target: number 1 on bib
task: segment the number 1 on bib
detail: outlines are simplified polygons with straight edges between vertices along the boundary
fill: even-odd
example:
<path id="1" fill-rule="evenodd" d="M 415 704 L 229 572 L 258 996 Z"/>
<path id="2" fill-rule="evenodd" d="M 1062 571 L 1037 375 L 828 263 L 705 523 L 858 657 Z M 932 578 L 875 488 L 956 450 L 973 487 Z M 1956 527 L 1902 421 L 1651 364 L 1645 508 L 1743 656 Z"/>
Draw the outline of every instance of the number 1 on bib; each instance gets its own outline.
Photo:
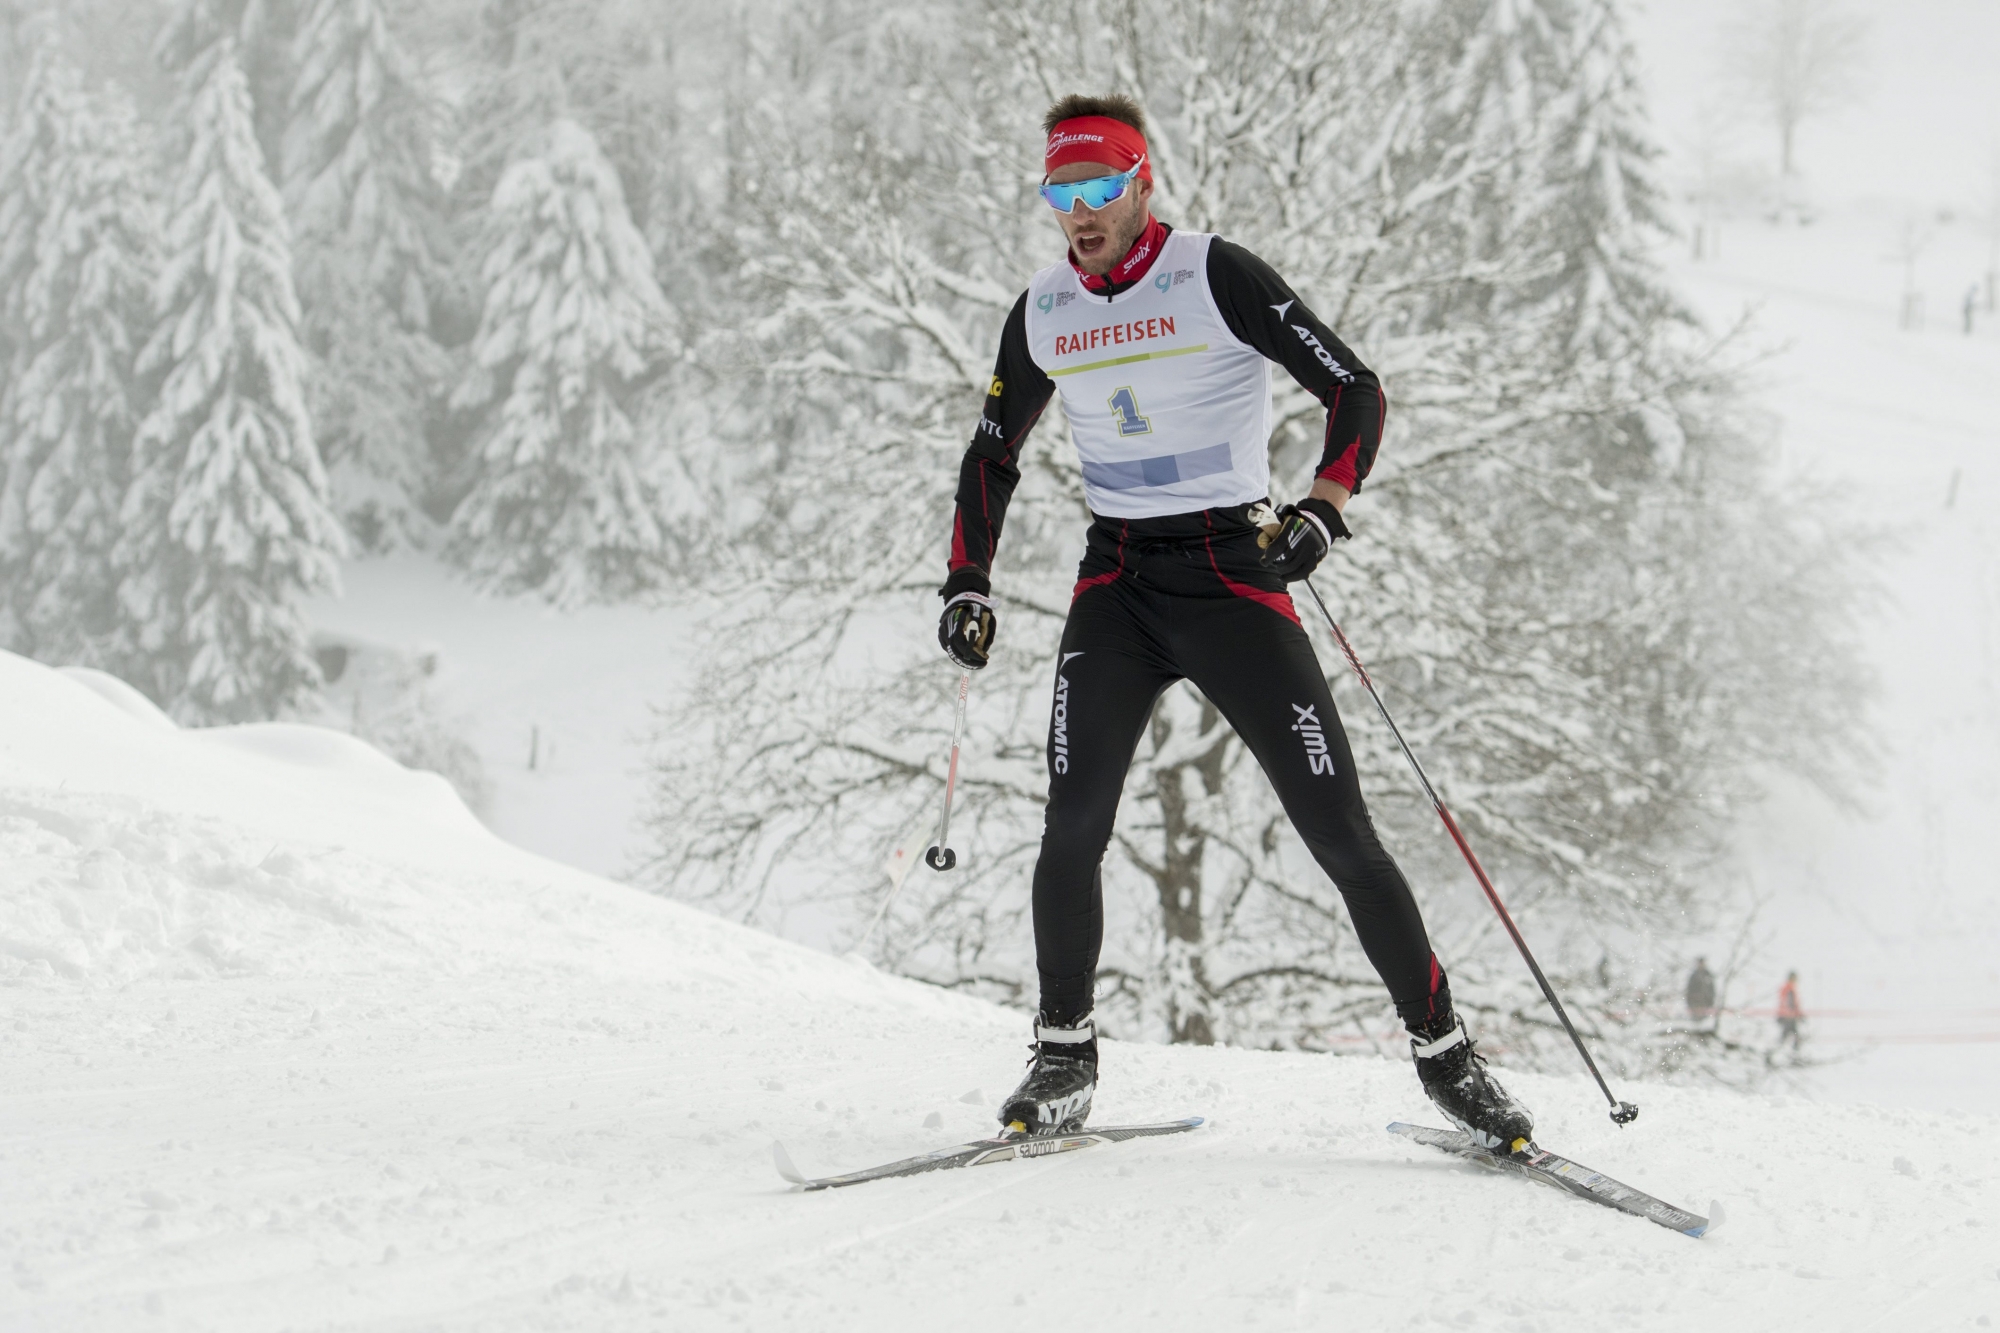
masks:
<path id="1" fill-rule="evenodd" d="M 1119 431 L 1122 437 L 1150 433 L 1150 421 L 1138 412 L 1135 397 L 1131 387 L 1120 387 L 1108 400 L 1111 407 L 1119 416 Z"/>

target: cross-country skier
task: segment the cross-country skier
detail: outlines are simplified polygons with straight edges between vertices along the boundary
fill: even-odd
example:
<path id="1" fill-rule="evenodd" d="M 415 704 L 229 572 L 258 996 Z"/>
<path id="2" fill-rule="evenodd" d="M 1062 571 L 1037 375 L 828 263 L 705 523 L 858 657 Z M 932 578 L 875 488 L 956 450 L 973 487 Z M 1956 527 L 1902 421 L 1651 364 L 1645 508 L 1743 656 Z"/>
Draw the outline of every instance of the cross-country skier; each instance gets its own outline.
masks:
<path id="1" fill-rule="evenodd" d="M 1264 261 L 1217 236 L 1174 230 L 1151 216 L 1152 181 L 1141 109 L 1129 98 L 1071 96 L 1047 112 L 1044 196 L 1069 241 L 1066 258 L 1038 272 L 1007 318 L 984 411 L 961 467 L 939 638 L 948 656 L 967 670 L 986 666 L 997 632 L 989 575 L 1026 436 L 1058 389 L 1073 433 L 1093 518 L 1056 664 L 1044 837 L 1031 888 L 1041 1003 L 1028 1074 L 998 1112 L 1008 1130 L 1046 1132 L 1081 1126 L 1096 1088 L 1098 1056 L 1092 1010 L 1102 931 L 1101 863 L 1135 746 L 1161 692 L 1184 677 L 1201 690 L 1252 749 L 1308 847 L 1342 893 L 1359 939 L 1407 1026 L 1422 1087 L 1447 1117 L 1490 1148 L 1531 1137 L 1531 1116 L 1489 1074 L 1459 1018 L 1407 881 L 1375 834 L 1331 693 L 1286 587 L 1311 572 L 1346 529 L 1341 509 L 1371 470 L 1386 410 L 1378 380 Z M 1327 406 L 1324 452 L 1309 496 L 1272 513 L 1268 504 L 1273 360 Z"/>
<path id="2" fill-rule="evenodd" d="M 1804 1016 L 1798 994 L 1798 973 L 1794 970 L 1789 972 L 1780 989 L 1777 1012 L 1780 1046 L 1789 1045 L 1795 1053 L 1800 1047 L 1800 1023 Z"/>

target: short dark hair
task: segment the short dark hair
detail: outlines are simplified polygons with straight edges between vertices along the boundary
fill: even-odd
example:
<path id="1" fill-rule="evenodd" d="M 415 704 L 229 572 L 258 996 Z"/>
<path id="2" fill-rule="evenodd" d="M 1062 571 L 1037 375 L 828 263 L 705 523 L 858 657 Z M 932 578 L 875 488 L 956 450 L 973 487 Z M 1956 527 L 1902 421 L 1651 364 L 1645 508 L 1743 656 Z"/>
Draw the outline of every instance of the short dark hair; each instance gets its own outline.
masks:
<path id="1" fill-rule="evenodd" d="M 1102 116 L 1127 124 L 1143 136 L 1146 132 L 1144 112 L 1133 98 L 1122 94 L 1095 96 L 1073 93 L 1062 98 L 1049 108 L 1043 120 L 1044 137 L 1053 133 L 1056 126 L 1065 120 L 1086 116 Z"/>

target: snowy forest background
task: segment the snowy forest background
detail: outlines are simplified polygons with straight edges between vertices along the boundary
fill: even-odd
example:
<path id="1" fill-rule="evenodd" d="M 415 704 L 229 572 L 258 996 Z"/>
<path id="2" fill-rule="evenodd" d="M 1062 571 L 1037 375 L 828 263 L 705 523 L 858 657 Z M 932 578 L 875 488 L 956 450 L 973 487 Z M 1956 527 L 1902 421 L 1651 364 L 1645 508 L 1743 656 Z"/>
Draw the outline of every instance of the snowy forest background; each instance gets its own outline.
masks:
<path id="1" fill-rule="evenodd" d="M 582 604 L 701 605 L 683 652 L 699 674 L 661 715 L 646 885 L 768 927 L 855 946 L 888 887 L 881 864 L 934 820 L 956 679 L 931 640 L 951 491 L 1006 307 L 1060 243 L 1035 197 L 1041 108 L 1072 89 L 1129 90 L 1150 109 L 1162 218 L 1233 237 L 1271 260 L 1385 378 L 1393 410 L 1381 464 L 1350 512 L 1358 536 L 1319 580 L 1440 787 L 1613 1066 L 1750 1083 L 1772 1070 L 1763 1049 L 1667 1016 L 1695 939 L 1752 941 L 1753 893 L 1724 855 L 1733 816 L 1773 771 L 1839 786 L 1864 732 L 1843 724 L 1867 685 L 1850 645 L 1858 537 L 1773 480 L 1769 430 L 1745 389 L 1752 353 L 1682 308 L 1651 257 L 1669 225 L 1620 9 L 1612 0 L 1282 0 L 783 5 L 707 11 L 663 0 L 173 0 L 0 5 L 8 113 L 0 177 L 0 645 L 115 673 L 192 725 L 322 715 L 331 665 L 299 610 L 357 552 L 438 551 L 476 588 Z M 1191 687 L 1166 696 L 1134 767 L 1105 876 L 1109 933 L 1099 1006 L 1116 1036 L 1321 1049 L 1379 1037 L 1387 1005 L 1330 888 L 1296 843 L 1254 763 Z M 975 681 L 956 873 L 910 879 L 864 947 L 883 967 L 1030 1004 L 1026 882 L 1037 842 L 1051 660 L 1086 516 L 1064 424 L 1052 414 L 1036 432 L 997 567 L 1001 653 Z M 1378 824 L 1413 876 L 1462 1003 L 1517 1063 L 1565 1059 L 1539 999 L 1358 695 L 1335 681 Z M 1282 381 L 1272 474 L 1282 500 L 1307 484 L 1318 408 Z M 418 715 L 369 733 L 404 760 L 454 771 L 451 737 Z"/>

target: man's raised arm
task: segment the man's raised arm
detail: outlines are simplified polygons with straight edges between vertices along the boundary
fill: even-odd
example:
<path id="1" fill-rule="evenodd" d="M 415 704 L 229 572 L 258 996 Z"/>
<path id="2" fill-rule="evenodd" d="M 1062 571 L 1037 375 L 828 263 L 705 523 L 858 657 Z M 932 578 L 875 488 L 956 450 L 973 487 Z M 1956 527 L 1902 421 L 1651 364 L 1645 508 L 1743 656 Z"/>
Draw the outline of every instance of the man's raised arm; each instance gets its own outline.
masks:
<path id="1" fill-rule="evenodd" d="M 1054 394 L 1054 384 L 1029 355 L 1025 325 L 1026 295 L 1024 291 L 1005 321 L 995 371 L 980 420 L 961 464 L 946 584 L 940 592 L 947 600 L 966 592 L 989 594 L 992 563 L 1008 503 L 1020 476 L 1018 458 L 1028 433 Z"/>

